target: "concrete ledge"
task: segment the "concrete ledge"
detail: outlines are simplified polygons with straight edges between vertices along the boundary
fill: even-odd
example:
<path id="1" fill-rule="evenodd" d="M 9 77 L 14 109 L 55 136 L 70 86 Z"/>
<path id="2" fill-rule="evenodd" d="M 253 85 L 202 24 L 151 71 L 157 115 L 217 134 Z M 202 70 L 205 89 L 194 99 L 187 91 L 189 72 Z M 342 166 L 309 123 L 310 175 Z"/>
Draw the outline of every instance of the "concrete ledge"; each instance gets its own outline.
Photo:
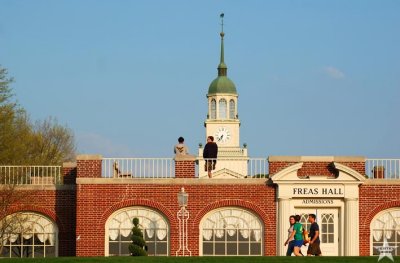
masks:
<path id="1" fill-rule="evenodd" d="M 62 165 L 63 168 L 75 168 L 77 166 L 76 162 L 64 162 Z"/>
<path id="2" fill-rule="evenodd" d="M 365 162 L 366 158 L 362 156 L 269 156 L 268 159 L 269 162 Z"/>
<path id="3" fill-rule="evenodd" d="M 212 179 L 206 178 L 202 179 L 194 178 L 177 178 L 155 179 L 145 179 L 123 178 L 77 178 L 76 183 L 77 185 L 82 184 L 125 184 L 123 185 L 132 184 L 151 184 L 174 185 L 178 184 L 199 185 L 233 185 L 237 184 L 246 185 L 265 185 L 268 180 L 264 178 L 252 179 Z"/>
<path id="4" fill-rule="evenodd" d="M 176 155 L 174 158 L 175 161 L 196 161 L 196 156 L 192 155 L 183 155 L 179 154 L 181 155 Z"/>
<path id="5" fill-rule="evenodd" d="M 73 185 L 19 185 L 14 189 L 19 190 L 58 190 L 75 190 L 77 186 Z"/>
<path id="6" fill-rule="evenodd" d="M 102 155 L 77 155 L 76 160 L 102 160 L 103 156 L 102 158 Z"/>
<path id="7" fill-rule="evenodd" d="M 366 179 L 363 184 L 364 185 L 400 185 L 400 179 Z"/>

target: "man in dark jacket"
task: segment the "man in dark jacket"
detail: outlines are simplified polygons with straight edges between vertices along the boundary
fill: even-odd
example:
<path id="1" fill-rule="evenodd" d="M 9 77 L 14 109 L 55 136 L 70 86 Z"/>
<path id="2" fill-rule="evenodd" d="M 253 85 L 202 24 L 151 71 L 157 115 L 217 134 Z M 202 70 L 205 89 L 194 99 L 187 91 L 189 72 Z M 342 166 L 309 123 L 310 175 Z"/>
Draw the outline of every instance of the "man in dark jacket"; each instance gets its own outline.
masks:
<path id="1" fill-rule="evenodd" d="M 321 256 L 320 244 L 319 231 L 319 226 L 316 222 L 316 215 L 314 214 L 309 214 L 308 221 L 311 223 L 310 230 L 309 234 L 310 238 L 309 246 L 307 252 L 307 256 L 311 256 L 313 255 L 317 256 Z"/>
<path id="2" fill-rule="evenodd" d="M 203 155 L 204 160 L 205 158 L 205 171 L 209 172 L 208 173 L 208 177 L 211 178 L 211 171 L 215 169 L 216 162 L 218 151 L 218 147 L 216 143 L 214 141 L 214 137 L 212 136 L 208 136 L 207 139 L 207 143 L 204 148 Z"/>

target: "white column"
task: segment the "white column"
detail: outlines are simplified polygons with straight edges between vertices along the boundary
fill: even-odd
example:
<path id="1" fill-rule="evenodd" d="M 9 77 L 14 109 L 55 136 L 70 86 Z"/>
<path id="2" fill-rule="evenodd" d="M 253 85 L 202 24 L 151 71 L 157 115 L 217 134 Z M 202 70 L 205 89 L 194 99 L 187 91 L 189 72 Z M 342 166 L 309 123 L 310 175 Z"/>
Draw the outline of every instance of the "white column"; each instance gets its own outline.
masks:
<path id="1" fill-rule="evenodd" d="M 344 238 L 340 241 L 344 243 L 344 256 L 359 256 L 359 203 L 358 198 L 345 198 L 345 207 L 344 230 Z"/>
<path id="2" fill-rule="evenodd" d="M 285 197 L 280 197 L 282 198 L 278 198 L 278 223 L 277 232 L 278 230 L 277 237 L 277 255 L 280 256 L 285 256 L 286 254 L 287 247 L 284 246 L 284 242 L 286 241 L 288 233 L 287 231 L 289 227 L 290 205 L 291 198 Z"/>

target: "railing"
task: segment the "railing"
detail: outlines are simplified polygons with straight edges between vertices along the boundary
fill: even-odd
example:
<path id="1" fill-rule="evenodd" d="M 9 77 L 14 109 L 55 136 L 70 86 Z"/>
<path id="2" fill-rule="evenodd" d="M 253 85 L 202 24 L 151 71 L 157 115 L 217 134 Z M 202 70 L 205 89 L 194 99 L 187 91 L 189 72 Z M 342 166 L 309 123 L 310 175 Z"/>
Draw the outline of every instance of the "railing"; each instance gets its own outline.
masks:
<path id="1" fill-rule="evenodd" d="M 144 179 L 163 178 L 175 178 L 175 161 L 171 158 L 103 158 L 102 163 L 102 177 L 107 178 L 140 178 Z M 230 175 L 230 177 L 245 178 L 263 178 L 268 177 L 268 162 L 266 158 L 252 158 L 248 160 L 240 160 L 232 158 L 233 159 L 218 159 L 217 164 L 217 170 L 221 170 L 223 167 Z M 195 170 L 196 177 L 204 177 L 207 173 L 204 169 L 204 159 L 199 159 L 199 165 L 196 165 Z"/>
<path id="2" fill-rule="evenodd" d="M 103 158 L 103 177 L 110 178 L 175 178 L 175 161 L 171 158 Z M 240 158 L 231 157 L 229 158 L 221 158 L 217 160 L 216 170 L 212 172 L 217 172 L 223 168 L 227 178 L 265 178 L 269 177 L 268 161 L 267 158 L 251 158 L 244 160 Z M 367 159 L 365 163 L 365 173 L 368 178 L 375 179 L 400 179 L 400 159 Z M 202 178 L 207 177 L 207 172 L 204 167 L 205 163 L 204 159 L 200 158 L 195 168 L 195 177 Z"/>
<path id="3" fill-rule="evenodd" d="M 400 179 L 400 159 L 366 159 L 365 168 L 366 172 L 365 170 L 366 176 L 370 179 Z"/>
<path id="4" fill-rule="evenodd" d="M 171 158 L 103 158 L 102 165 L 102 176 L 106 178 L 175 178 L 175 161 Z"/>
<path id="5" fill-rule="evenodd" d="M 268 178 L 269 176 L 269 166 L 268 159 L 266 158 L 250 158 L 248 162 L 248 171 L 247 178 Z"/>
<path id="6" fill-rule="evenodd" d="M 49 185 L 62 184 L 61 166 L 0 166 L 0 184 L 17 185 Z"/>
<path id="7" fill-rule="evenodd" d="M 245 151 L 248 151 L 244 148 L 230 147 L 225 147 L 221 149 L 219 149 L 218 154 L 223 155 L 221 156 L 238 157 L 243 157 Z"/>
<path id="8" fill-rule="evenodd" d="M 216 160 L 215 170 L 212 171 L 212 174 L 214 174 L 221 178 L 268 178 L 268 162 L 267 158 L 251 158 L 247 159 L 239 158 L 235 158 L 231 158 L 209 159 L 198 159 L 199 163 L 198 168 L 197 177 L 202 178 L 207 176 L 206 168 L 207 164 L 212 164 Z"/>

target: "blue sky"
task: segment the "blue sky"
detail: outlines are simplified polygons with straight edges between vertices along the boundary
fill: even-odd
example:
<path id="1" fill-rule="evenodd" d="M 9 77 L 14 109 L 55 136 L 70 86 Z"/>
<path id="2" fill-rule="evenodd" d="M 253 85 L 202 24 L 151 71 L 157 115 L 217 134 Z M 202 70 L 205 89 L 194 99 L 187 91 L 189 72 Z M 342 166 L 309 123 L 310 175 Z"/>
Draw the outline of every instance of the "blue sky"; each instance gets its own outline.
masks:
<path id="1" fill-rule="evenodd" d="M 0 63 L 16 81 L 12 86 L 19 102 L 29 113 L 33 120 L 55 117 L 74 131 L 79 153 L 100 154 L 106 157 L 172 157 L 172 148 L 179 136 L 184 136 L 191 152 L 196 154 L 198 142 L 205 142 L 204 120 L 207 114 L 206 94 L 210 83 L 217 75 L 220 46 L 220 13 L 225 12 L 225 61 L 228 67 L 228 76 L 235 82 L 239 95 L 239 117 L 241 121 L 241 143 L 247 143 L 250 157 L 266 157 L 272 155 L 360 155 L 372 158 L 400 158 L 400 1 L 356 1 L 263 1 L 176 1 L 92 1 L 62 0 L 56 1 L 0 0 Z"/>

